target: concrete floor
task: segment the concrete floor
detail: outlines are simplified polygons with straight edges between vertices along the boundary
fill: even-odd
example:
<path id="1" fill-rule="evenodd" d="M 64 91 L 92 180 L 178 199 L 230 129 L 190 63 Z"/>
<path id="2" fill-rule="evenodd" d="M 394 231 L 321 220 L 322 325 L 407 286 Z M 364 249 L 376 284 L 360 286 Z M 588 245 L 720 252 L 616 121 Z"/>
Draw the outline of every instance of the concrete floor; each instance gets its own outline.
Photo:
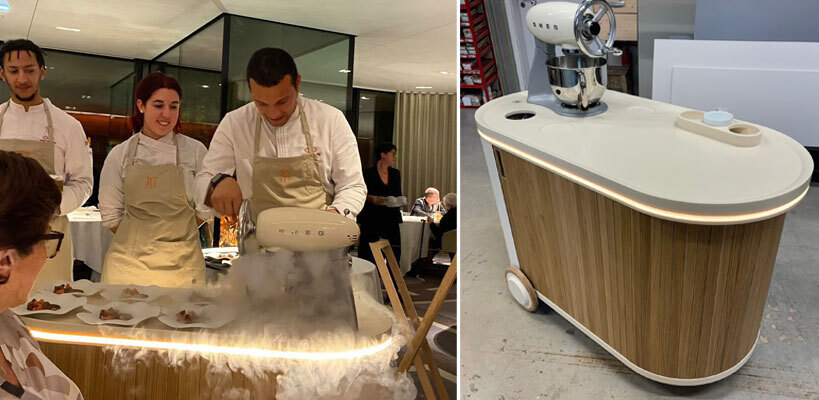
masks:
<path id="1" fill-rule="evenodd" d="M 688 397 L 696 398 L 761 399 L 782 398 L 819 399 L 819 253 L 819 186 L 814 186 L 803 201 L 787 216 L 757 347 L 746 365 L 730 377 L 712 384 L 693 388 L 680 388 L 656 383 L 634 373 L 560 316 L 543 305 L 534 314 L 522 310 L 507 291 L 503 273 L 509 262 L 474 121 L 474 110 L 461 110 L 461 161 L 460 170 L 461 246 L 460 261 L 461 313 L 460 382 L 462 397 L 473 399 L 630 399 Z"/>

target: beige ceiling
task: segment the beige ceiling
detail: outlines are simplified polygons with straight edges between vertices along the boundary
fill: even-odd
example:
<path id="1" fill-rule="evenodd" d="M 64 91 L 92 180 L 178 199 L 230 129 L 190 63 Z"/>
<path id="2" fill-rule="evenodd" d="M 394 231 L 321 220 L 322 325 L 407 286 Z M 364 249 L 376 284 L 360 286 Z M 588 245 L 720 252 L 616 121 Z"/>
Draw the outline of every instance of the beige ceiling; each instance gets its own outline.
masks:
<path id="1" fill-rule="evenodd" d="M 11 12 L 0 19 L 0 41 L 27 36 L 42 47 L 129 58 L 151 59 L 223 12 L 355 35 L 354 83 L 356 87 L 386 90 L 453 92 L 457 91 L 457 36 L 458 2 L 453 0 L 174 0 L 9 0 Z M 57 26 L 80 29 L 79 32 L 57 30 Z M 433 89 L 416 89 L 415 86 L 431 86 Z"/>

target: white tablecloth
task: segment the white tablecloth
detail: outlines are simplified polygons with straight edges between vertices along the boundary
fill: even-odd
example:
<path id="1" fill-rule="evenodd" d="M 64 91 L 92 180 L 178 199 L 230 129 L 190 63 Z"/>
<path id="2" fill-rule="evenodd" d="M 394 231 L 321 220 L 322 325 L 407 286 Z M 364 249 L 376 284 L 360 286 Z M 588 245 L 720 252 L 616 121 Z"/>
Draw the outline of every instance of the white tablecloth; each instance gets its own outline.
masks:
<path id="1" fill-rule="evenodd" d="M 99 211 L 94 208 L 81 208 L 69 214 L 68 213 L 69 224 L 71 231 L 73 242 L 74 258 L 83 261 L 92 269 L 98 273 L 101 273 L 105 255 L 113 237 L 113 233 L 102 225 Z"/>
<path id="2" fill-rule="evenodd" d="M 403 222 L 400 226 L 401 236 L 401 256 L 399 262 L 402 274 L 406 274 L 411 268 L 412 262 L 427 255 L 430 235 L 431 231 L 425 217 L 407 216 L 403 216 Z"/>

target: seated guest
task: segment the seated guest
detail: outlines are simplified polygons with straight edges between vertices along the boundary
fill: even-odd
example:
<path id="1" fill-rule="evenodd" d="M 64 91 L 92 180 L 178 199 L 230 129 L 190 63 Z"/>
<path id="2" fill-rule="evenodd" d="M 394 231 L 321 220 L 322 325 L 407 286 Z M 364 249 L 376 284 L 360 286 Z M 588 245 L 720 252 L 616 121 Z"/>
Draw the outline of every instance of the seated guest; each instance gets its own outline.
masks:
<path id="1" fill-rule="evenodd" d="M 0 150 L 0 209 L 0 351 L 0 399 L 18 398 L 23 399 L 58 399 L 79 400 L 83 398 L 77 386 L 43 354 L 37 341 L 32 337 L 24 323 L 9 309 L 26 303 L 28 295 L 46 260 L 55 257 L 62 243 L 65 233 L 51 231 L 50 223 L 54 222 L 61 203 L 61 194 L 55 182 L 35 159 Z"/>
<path id="2" fill-rule="evenodd" d="M 439 191 L 432 187 L 425 189 L 425 196 L 417 199 L 415 201 L 411 211 L 411 216 L 424 216 L 428 217 L 433 216 L 437 213 L 445 214 L 446 210 L 439 200 Z"/>
<path id="3" fill-rule="evenodd" d="M 430 249 L 441 249 L 441 240 L 445 232 L 457 229 L 457 197 L 455 193 L 449 193 L 444 196 L 442 208 L 448 210 L 438 223 L 434 223 L 434 218 L 431 216 L 427 217 L 430 224 L 430 228 L 433 236 L 431 237 Z"/>

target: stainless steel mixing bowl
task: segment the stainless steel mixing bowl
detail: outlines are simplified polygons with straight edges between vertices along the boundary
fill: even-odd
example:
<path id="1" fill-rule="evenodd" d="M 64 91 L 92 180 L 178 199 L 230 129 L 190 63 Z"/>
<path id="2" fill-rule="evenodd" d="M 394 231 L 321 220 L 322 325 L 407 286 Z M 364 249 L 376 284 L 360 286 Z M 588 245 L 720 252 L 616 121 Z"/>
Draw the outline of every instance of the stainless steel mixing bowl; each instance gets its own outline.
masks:
<path id="1" fill-rule="evenodd" d="M 598 104 L 606 89 L 603 80 L 603 68 L 606 64 L 606 58 L 595 58 L 579 55 L 567 55 L 551 58 L 547 63 L 547 67 L 551 90 L 560 101 L 567 106 L 579 108 L 585 110 Z"/>

